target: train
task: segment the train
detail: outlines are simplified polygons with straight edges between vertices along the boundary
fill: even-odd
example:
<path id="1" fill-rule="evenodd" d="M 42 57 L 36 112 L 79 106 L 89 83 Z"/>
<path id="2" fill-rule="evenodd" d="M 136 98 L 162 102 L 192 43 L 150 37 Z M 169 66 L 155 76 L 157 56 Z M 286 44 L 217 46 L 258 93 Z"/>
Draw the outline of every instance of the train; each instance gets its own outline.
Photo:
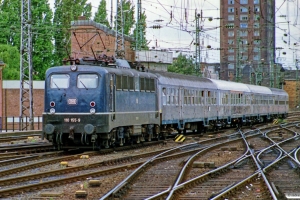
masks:
<path id="1" fill-rule="evenodd" d="M 97 150 L 130 144 L 164 139 L 175 133 L 184 134 L 188 131 L 202 134 L 208 129 L 216 130 L 228 127 L 239 127 L 286 117 L 289 109 L 288 94 L 282 89 L 233 82 L 147 69 L 141 65 L 134 65 L 125 60 L 103 55 L 94 58 L 70 59 L 65 61 L 64 65 L 50 68 L 46 71 L 43 119 L 43 137 L 52 142 L 56 149 L 90 149 Z"/>

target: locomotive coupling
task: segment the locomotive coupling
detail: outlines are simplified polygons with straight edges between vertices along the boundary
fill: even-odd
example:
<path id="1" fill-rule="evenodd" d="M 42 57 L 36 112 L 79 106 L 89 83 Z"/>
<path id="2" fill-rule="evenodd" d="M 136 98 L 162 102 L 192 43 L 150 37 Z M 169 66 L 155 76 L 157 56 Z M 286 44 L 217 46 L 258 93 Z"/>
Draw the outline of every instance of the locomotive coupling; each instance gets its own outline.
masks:
<path id="1" fill-rule="evenodd" d="M 71 126 L 70 128 L 69 137 L 68 138 L 72 140 L 74 140 L 74 126 Z"/>

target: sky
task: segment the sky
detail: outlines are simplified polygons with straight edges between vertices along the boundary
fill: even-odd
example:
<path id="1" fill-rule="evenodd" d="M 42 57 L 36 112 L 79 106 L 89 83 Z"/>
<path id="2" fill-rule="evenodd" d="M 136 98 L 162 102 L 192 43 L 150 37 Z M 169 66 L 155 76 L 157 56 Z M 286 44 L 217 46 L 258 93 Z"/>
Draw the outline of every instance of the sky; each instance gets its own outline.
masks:
<path id="1" fill-rule="evenodd" d="M 199 22 L 204 31 L 200 37 L 201 44 L 205 47 L 210 44 L 212 50 L 202 51 L 202 61 L 211 62 L 220 62 L 219 54 L 220 42 L 219 40 L 220 36 L 220 18 L 220 0 L 142 0 L 142 11 L 146 13 L 147 19 L 147 25 L 146 36 L 149 48 L 162 49 L 167 49 L 180 50 L 183 52 L 188 52 L 195 51 L 195 13 L 199 14 L 202 12 L 203 19 Z M 291 68 L 295 68 L 295 60 L 300 58 L 300 20 L 298 14 L 300 15 L 300 0 L 276 0 L 276 6 L 275 10 L 276 16 L 276 47 L 284 48 L 280 50 L 276 50 L 276 58 L 277 62 L 283 63 L 284 67 Z M 111 13 L 111 4 L 113 4 L 113 17 L 115 14 L 116 4 L 117 0 L 107 0 L 107 7 L 108 17 Z M 94 13 L 97 10 L 100 0 L 88 0 L 92 5 Z M 163 28 L 157 29 L 150 28 L 154 25 L 159 25 Z M 132 3 L 137 6 L 137 0 L 133 0 Z M 52 7 L 54 0 L 49 0 Z M 208 20 L 212 17 L 212 21 Z M 222 0 L 227 3 L 227 0 Z"/>

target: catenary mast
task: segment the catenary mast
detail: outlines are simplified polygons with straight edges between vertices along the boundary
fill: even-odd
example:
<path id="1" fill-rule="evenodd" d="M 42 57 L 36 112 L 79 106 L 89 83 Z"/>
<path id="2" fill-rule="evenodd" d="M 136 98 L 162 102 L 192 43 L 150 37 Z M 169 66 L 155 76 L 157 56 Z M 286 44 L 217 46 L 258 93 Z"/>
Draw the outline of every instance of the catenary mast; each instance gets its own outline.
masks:
<path id="1" fill-rule="evenodd" d="M 20 119 L 21 131 L 26 129 L 33 130 L 33 101 L 32 66 L 32 49 L 31 26 L 31 0 L 21 0 L 21 31 L 20 54 Z M 27 120 L 29 116 L 29 120 Z"/>
<path id="2" fill-rule="evenodd" d="M 123 24 L 124 26 L 123 19 L 123 9 L 122 0 L 117 0 L 116 17 L 116 25 L 115 29 L 116 33 L 115 53 L 115 57 L 117 58 L 124 59 L 125 57 L 125 53 L 124 36 L 124 31 Z"/>

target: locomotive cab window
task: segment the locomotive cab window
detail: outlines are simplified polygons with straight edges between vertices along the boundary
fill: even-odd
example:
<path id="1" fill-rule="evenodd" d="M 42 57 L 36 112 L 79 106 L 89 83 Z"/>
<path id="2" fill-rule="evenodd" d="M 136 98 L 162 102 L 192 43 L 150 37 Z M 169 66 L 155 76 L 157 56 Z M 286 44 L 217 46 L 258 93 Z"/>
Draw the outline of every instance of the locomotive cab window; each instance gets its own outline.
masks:
<path id="1" fill-rule="evenodd" d="M 98 75 L 96 74 L 80 74 L 79 76 L 78 74 L 77 81 L 77 87 L 79 88 L 88 89 L 93 88 L 97 88 L 98 84 Z"/>
<path id="2" fill-rule="evenodd" d="M 69 86 L 70 80 L 70 76 L 67 74 L 53 74 L 52 76 L 51 74 L 50 83 L 50 88 L 57 88 L 55 89 L 68 88 Z"/>

